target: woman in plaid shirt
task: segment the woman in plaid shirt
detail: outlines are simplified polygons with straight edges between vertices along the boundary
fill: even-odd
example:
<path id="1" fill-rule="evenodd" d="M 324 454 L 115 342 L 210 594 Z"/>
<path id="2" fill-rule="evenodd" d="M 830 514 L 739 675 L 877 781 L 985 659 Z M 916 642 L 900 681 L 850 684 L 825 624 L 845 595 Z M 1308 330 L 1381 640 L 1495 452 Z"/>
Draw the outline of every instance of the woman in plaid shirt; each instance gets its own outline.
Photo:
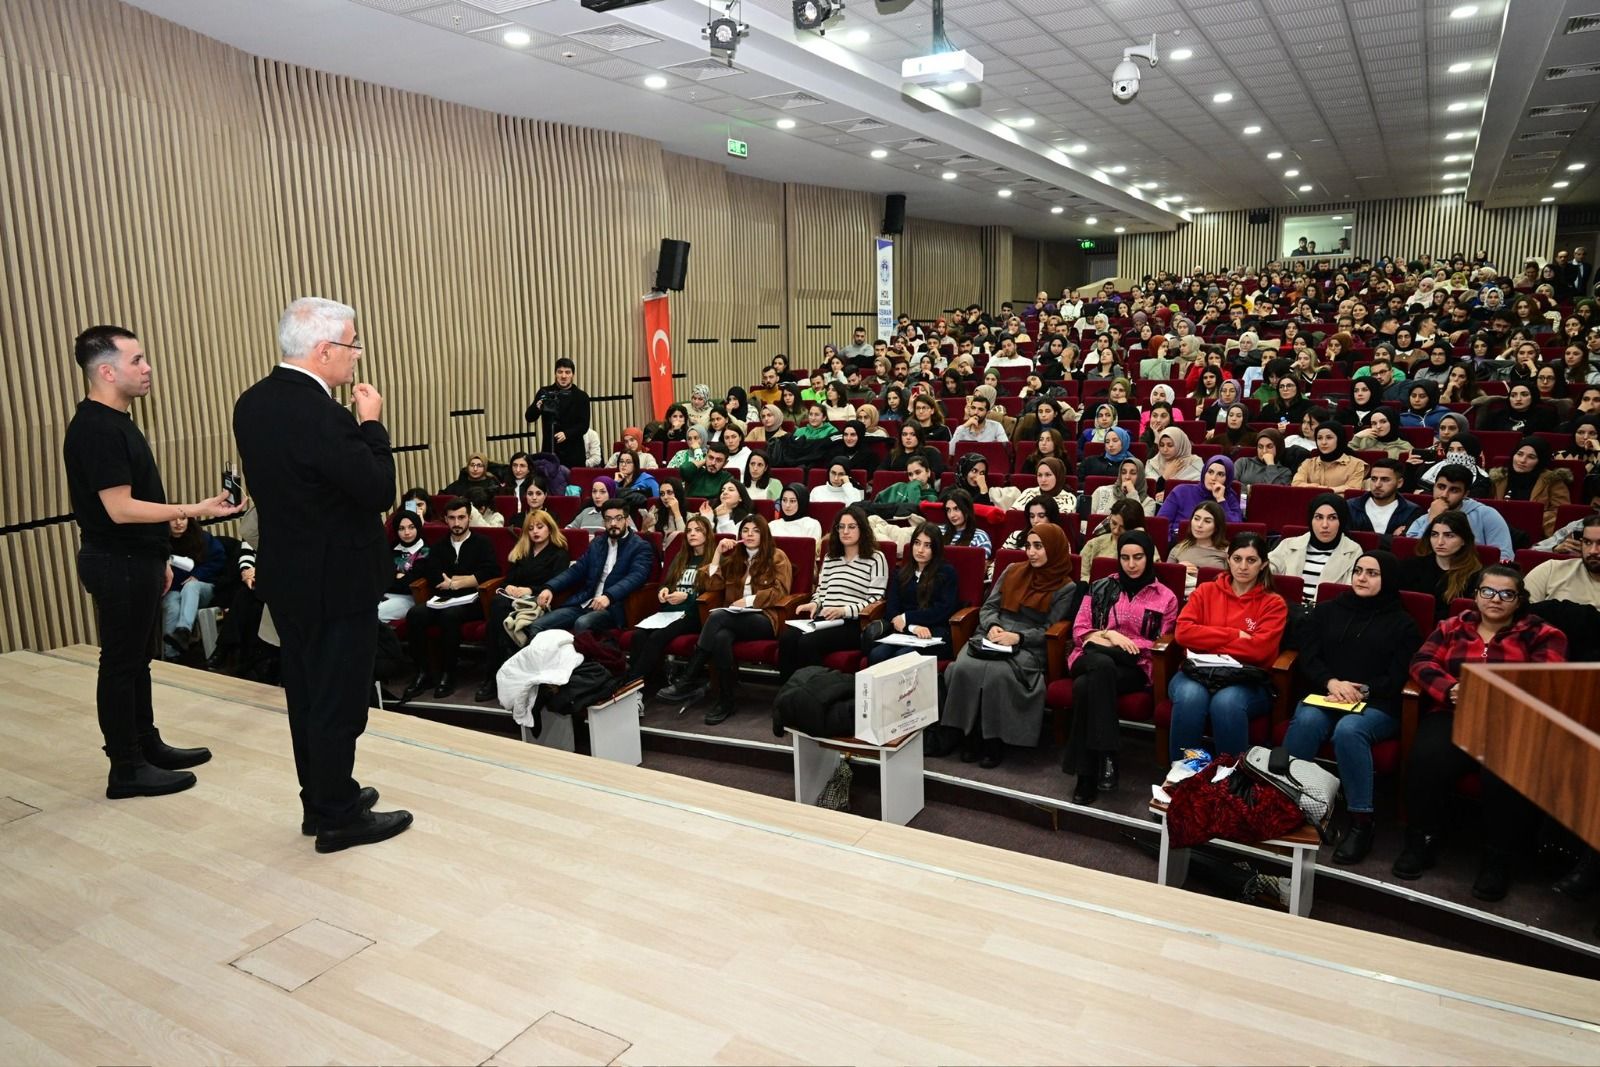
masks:
<path id="1" fill-rule="evenodd" d="M 1411 660 L 1411 676 L 1432 713 L 1422 716 L 1409 759 L 1405 789 L 1409 816 L 1404 849 L 1392 868 L 1396 877 L 1412 881 L 1435 863 L 1438 842 L 1452 809 L 1456 782 L 1474 769 L 1480 773 L 1485 850 L 1472 891 L 1475 898 L 1491 902 L 1503 899 L 1510 885 L 1512 852 L 1538 813 L 1531 803 L 1453 744 L 1451 736 L 1463 665 L 1474 663 L 1530 663 L 1566 661 L 1567 636 L 1528 611 L 1523 577 L 1514 567 L 1495 565 L 1481 571 L 1474 609 L 1443 620 Z"/>

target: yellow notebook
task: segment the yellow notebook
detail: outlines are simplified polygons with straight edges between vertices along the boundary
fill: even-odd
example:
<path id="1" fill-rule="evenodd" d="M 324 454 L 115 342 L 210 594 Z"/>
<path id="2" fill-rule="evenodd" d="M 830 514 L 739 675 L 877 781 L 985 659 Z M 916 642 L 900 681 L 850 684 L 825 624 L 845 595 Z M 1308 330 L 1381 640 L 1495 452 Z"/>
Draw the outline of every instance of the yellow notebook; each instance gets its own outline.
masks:
<path id="1" fill-rule="evenodd" d="M 1305 698 L 1304 703 L 1313 706 L 1335 711 L 1359 714 L 1365 710 L 1366 702 L 1344 703 L 1335 701 L 1325 696 L 1312 695 Z"/>

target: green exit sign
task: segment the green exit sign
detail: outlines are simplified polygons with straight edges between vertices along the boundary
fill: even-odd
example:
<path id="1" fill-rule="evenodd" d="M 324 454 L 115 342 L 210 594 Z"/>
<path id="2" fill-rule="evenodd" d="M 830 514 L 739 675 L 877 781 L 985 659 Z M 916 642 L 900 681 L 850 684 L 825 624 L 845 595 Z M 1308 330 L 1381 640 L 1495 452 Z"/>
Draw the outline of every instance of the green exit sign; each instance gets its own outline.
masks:
<path id="1" fill-rule="evenodd" d="M 1095 249 L 1097 244 L 1095 240 L 1086 238 L 1084 239 L 1080 239 L 1079 246 L 1081 250 L 1091 251 Z"/>
<path id="2" fill-rule="evenodd" d="M 748 145 L 745 141 L 729 138 L 727 141 L 727 153 L 731 156 L 742 158 L 748 158 L 749 152 Z"/>

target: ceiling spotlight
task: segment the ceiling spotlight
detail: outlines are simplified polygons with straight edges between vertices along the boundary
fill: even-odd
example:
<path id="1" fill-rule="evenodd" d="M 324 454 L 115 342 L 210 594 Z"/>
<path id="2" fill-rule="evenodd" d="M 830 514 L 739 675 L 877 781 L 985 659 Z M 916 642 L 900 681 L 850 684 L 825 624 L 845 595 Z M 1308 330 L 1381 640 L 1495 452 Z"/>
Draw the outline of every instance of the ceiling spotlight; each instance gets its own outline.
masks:
<path id="1" fill-rule="evenodd" d="M 1459 112 L 1476 109 L 1481 109 L 1482 105 L 1482 101 L 1467 100 L 1453 102 L 1448 105 L 1447 110 L 1451 112 Z"/>
<path id="2" fill-rule="evenodd" d="M 1051 207 L 1050 212 L 1055 215 L 1062 214 L 1065 210 L 1063 206 L 1058 205 Z"/>
<path id="3" fill-rule="evenodd" d="M 1474 137 L 1475 135 L 1474 131 L 1466 130 L 1460 131 L 1453 131 L 1445 135 L 1446 141 L 1452 141 L 1461 140 Z"/>
<path id="4" fill-rule="evenodd" d="M 1147 181 L 1142 183 L 1138 183 L 1138 187 L 1147 190 L 1152 190 L 1159 187 L 1159 183 L 1154 181 Z"/>
<path id="5" fill-rule="evenodd" d="M 1313 187 L 1311 184 L 1303 184 L 1298 187 L 1298 191 L 1303 192 L 1307 192 L 1312 191 Z"/>
<path id="6" fill-rule="evenodd" d="M 1277 160 L 1282 158 L 1284 153 L 1281 151 L 1274 151 L 1267 153 L 1266 158 L 1269 160 Z"/>
<path id="7" fill-rule="evenodd" d="M 502 37 L 503 42 L 509 46 L 518 48 L 525 47 L 532 42 L 531 34 L 524 30 L 514 29 L 505 32 Z"/>
<path id="8" fill-rule="evenodd" d="M 1098 221 L 1097 217 L 1089 216 L 1084 219 L 1084 224 L 1091 226 L 1096 225 Z"/>
<path id="9" fill-rule="evenodd" d="M 1223 104 L 1229 102 L 1233 99 L 1233 94 L 1229 92 L 1218 92 L 1212 98 L 1213 102 L 1217 104 Z"/>
<path id="10" fill-rule="evenodd" d="M 819 30 L 823 24 L 842 10 L 842 5 L 834 0 L 793 0 L 793 21 L 796 29 L 805 30 Z"/>
<path id="11" fill-rule="evenodd" d="M 659 75 L 651 75 L 644 78 L 643 83 L 647 88 L 654 90 L 658 90 L 666 88 L 669 83 L 666 77 Z"/>
<path id="12" fill-rule="evenodd" d="M 1008 188 L 1002 188 L 997 191 L 997 195 L 1002 198 L 1011 198 L 1013 194 L 1012 190 Z"/>
<path id="13" fill-rule="evenodd" d="M 1263 128 L 1258 125 L 1251 125 L 1243 128 L 1243 134 L 1249 136 L 1258 135 Z"/>
<path id="14" fill-rule="evenodd" d="M 1125 165 L 1117 165 L 1107 168 L 1108 173 L 1115 174 L 1121 174 L 1126 172 L 1127 168 Z"/>
<path id="15" fill-rule="evenodd" d="M 1567 165 L 1566 170 L 1570 172 L 1576 172 L 1585 169 L 1587 163 L 1578 162 Z"/>
<path id="16" fill-rule="evenodd" d="M 871 151 L 870 154 L 871 158 L 880 160 L 887 158 L 889 152 L 885 149 L 879 148 Z"/>
<path id="17" fill-rule="evenodd" d="M 1183 195 L 1170 195 L 1165 198 L 1172 203 L 1181 203 L 1184 199 Z"/>
<path id="18" fill-rule="evenodd" d="M 1549 203 L 1554 202 L 1556 198 L 1553 196 L 1545 196 L 1540 198 L 1540 203 Z"/>
<path id="19" fill-rule="evenodd" d="M 1182 61 L 1192 58 L 1193 54 L 1192 49 L 1184 48 L 1180 48 L 1169 53 L 1169 59 L 1175 61 Z"/>
<path id="20" fill-rule="evenodd" d="M 1566 180 L 1562 180 L 1558 181 L 1552 182 L 1551 187 L 1557 189 L 1563 189 L 1569 187 L 1570 182 Z"/>
<path id="21" fill-rule="evenodd" d="M 968 87 L 968 83 L 958 81 L 949 83 L 943 87 L 946 92 L 950 94 L 964 92 Z"/>
<path id="22" fill-rule="evenodd" d="M 1463 73 L 1471 69 L 1472 65 L 1471 61 L 1463 61 L 1452 64 L 1447 68 L 1448 72 L 1454 74 Z"/>
<path id="23" fill-rule="evenodd" d="M 777 129 L 786 130 L 794 129 L 797 125 L 796 120 L 789 118 L 779 118 L 775 124 Z"/>
<path id="24" fill-rule="evenodd" d="M 956 180 L 959 176 L 957 172 L 948 170 L 941 173 L 941 178 L 946 181 L 951 181 Z"/>
<path id="25" fill-rule="evenodd" d="M 1284 178 L 1293 178 L 1299 176 L 1300 172 L 1298 169 L 1289 169 L 1284 172 Z"/>
<path id="26" fill-rule="evenodd" d="M 1342 215 L 1337 215 L 1337 214 L 1330 217 L 1335 221 L 1342 221 L 1343 217 Z"/>
<path id="27" fill-rule="evenodd" d="M 1088 146 L 1082 142 L 1076 142 L 1066 147 L 1066 151 L 1073 154 L 1082 154 L 1088 150 Z"/>
<path id="28" fill-rule="evenodd" d="M 847 43 L 854 45 L 861 45 L 867 43 L 870 39 L 870 34 L 867 30 L 861 29 L 857 29 L 850 32 L 846 37 Z"/>
<path id="29" fill-rule="evenodd" d="M 1200 213 L 1204 213 L 1207 209 L 1203 207 L 1196 206 L 1189 208 L 1190 212 L 1196 214 Z"/>
<path id="30" fill-rule="evenodd" d="M 1443 157 L 1443 162 L 1450 163 L 1462 162 L 1470 158 L 1470 156 L 1459 154 L 1451 154 Z"/>
<path id="31" fill-rule="evenodd" d="M 1447 194 L 1451 194 L 1460 193 L 1464 191 L 1461 187 L 1453 186 L 1442 189 L 1442 193 Z"/>
<path id="32" fill-rule="evenodd" d="M 710 21 L 702 30 L 702 36 L 706 38 L 712 50 L 725 53 L 730 59 L 738 44 L 739 39 L 749 33 L 748 25 L 725 16 Z"/>
<path id="33" fill-rule="evenodd" d="M 1122 226 L 1114 227 L 1114 232 L 1120 234 L 1125 232 L 1126 228 Z"/>
<path id="34" fill-rule="evenodd" d="M 1477 14 L 1479 10 L 1477 5 L 1460 5 L 1449 12 L 1450 19 L 1462 19 L 1469 18 Z"/>

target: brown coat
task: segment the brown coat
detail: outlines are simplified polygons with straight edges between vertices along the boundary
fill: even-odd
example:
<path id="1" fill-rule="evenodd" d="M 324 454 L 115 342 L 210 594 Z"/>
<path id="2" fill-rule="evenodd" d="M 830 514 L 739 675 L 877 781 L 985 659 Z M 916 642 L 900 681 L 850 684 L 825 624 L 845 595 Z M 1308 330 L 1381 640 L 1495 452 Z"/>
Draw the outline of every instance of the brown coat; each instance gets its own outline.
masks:
<path id="1" fill-rule="evenodd" d="M 781 632 L 785 620 L 778 604 L 788 596 L 792 587 L 792 567 L 788 556 L 780 549 L 775 549 L 773 574 L 767 575 L 756 575 L 751 583 L 754 605 L 762 609 L 772 626 L 775 635 Z M 749 556 L 743 545 L 736 545 L 731 554 L 725 554 L 719 562 L 717 574 L 708 576 L 706 588 L 713 596 L 712 606 L 722 606 L 731 600 L 742 599 Z"/>
<path id="2" fill-rule="evenodd" d="M 1572 475 L 1570 470 L 1563 468 L 1550 468 L 1541 473 L 1530 495 L 1530 500 L 1542 503 L 1544 507 L 1543 526 L 1545 537 L 1551 536 L 1557 527 L 1559 508 L 1571 503 L 1571 493 Z M 1508 481 L 1508 468 L 1495 468 L 1489 475 L 1495 498 L 1504 498 Z"/>

